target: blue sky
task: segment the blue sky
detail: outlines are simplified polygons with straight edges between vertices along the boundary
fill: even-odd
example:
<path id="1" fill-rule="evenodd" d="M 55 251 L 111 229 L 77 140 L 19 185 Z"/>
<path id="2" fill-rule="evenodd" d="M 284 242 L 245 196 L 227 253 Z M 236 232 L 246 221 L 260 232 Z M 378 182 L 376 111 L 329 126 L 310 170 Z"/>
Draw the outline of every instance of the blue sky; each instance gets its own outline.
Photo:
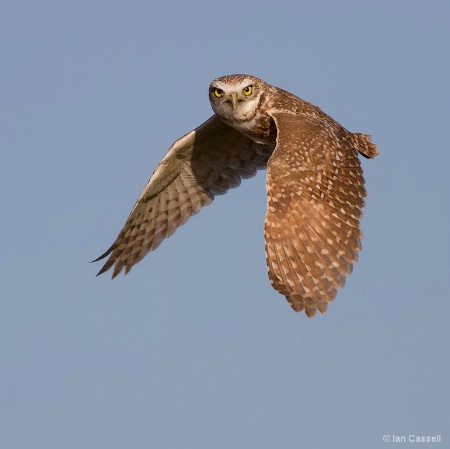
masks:
<path id="1" fill-rule="evenodd" d="M 389 447 L 382 435 L 442 435 L 443 441 L 450 440 L 449 356 L 450 192 L 448 130 L 450 115 L 449 3 L 445 1 L 251 1 L 245 2 L 59 1 L 8 1 L 2 1 L 0 19 L 0 187 L 2 195 L 0 338 L 0 447 L 10 448 L 212 448 L 249 447 L 268 448 Z M 369 195 L 362 223 L 364 241 L 358 264 L 326 315 L 309 319 L 292 311 L 283 297 L 270 288 L 265 264 L 263 230 L 266 201 L 264 171 L 200 212 L 123 278 L 94 277 L 101 265 L 87 263 L 110 246 L 157 163 L 174 140 L 197 126 L 212 114 L 206 92 L 211 79 L 230 73 L 250 73 L 320 106 L 350 130 L 371 134 L 381 153 L 376 160 L 363 162 Z"/>

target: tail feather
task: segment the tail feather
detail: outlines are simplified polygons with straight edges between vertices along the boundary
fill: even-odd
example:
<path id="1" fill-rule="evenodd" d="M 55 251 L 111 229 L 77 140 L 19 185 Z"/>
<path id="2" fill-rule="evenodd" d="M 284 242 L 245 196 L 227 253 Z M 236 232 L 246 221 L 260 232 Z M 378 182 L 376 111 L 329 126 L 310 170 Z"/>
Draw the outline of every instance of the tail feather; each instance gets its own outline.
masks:
<path id="1" fill-rule="evenodd" d="M 371 142 L 371 136 L 365 134 L 357 133 L 353 134 L 356 146 L 358 150 L 364 157 L 368 158 L 372 158 L 376 157 L 379 153 L 378 149 L 377 149 L 376 145 Z"/>

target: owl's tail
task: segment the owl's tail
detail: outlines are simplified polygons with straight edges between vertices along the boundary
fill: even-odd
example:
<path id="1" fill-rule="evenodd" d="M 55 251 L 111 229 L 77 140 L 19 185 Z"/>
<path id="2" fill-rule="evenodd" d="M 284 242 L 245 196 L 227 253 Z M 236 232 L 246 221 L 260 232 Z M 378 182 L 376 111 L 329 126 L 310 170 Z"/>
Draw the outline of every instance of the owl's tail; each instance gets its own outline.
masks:
<path id="1" fill-rule="evenodd" d="M 355 139 L 355 144 L 358 150 L 364 157 L 369 158 L 373 158 L 379 154 L 379 152 L 375 144 L 371 143 L 371 136 L 364 134 L 357 133 L 353 133 L 354 141 Z"/>

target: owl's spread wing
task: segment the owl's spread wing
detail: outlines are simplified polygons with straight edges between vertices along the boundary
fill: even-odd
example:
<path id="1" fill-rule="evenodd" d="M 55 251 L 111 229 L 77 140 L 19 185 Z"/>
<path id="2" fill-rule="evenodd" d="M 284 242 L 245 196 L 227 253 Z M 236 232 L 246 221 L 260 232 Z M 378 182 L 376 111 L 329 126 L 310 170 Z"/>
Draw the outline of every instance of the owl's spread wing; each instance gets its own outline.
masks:
<path id="1" fill-rule="evenodd" d="M 247 178 L 255 175 L 257 170 L 265 167 L 274 148 L 257 144 L 237 131 L 223 123 L 218 116 L 214 115 L 209 120 L 174 143 L 157 167 L 144 190 L 138 199 L 117 239 L 109 249 L 95 261 L 110 256 L 98 274 L 102 274 L 114 265 L 113 278 L 124 268 L 125 274 L 149 252 L 157 248 L 163 239 L 173 234 L 177 228 L 186 222 L 190 216 L 196 213 L 204 206 L 210 204 L 216 195 L 225 193 L 231 188 L 239 186 L 242 178 Z"/>
<path id="2" fill-rule="evenodd" d="M 317 309 L 324 313 L 349 274 L 361 248 L 360 220 L 366 194 L 363 175 L 353 135 L 344 129 L 320 120 L 280 112 L 271 114 L 277 128 L 277 142 L 275 150 L 268 163 L 267 178 L 268 206 L 265 225 L 265 235 L 266 255 L 270 280 L 274 288 L 285 296 L 295 311 L 305 310 L 307 316 L 313 316 Z"/>

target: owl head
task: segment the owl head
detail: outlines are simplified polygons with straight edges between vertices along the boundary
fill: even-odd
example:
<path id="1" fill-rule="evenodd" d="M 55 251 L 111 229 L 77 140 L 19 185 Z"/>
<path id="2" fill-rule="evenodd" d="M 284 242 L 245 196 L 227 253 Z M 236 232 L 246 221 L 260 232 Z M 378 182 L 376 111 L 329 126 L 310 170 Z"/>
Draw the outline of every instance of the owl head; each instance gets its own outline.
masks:
<path id="1" fill-rule="evenodd" d="M 262 89 L 264 82 L 257 78 L 249 75 L 239 74 L 222 76 L 216 79 L 210 84 L 209 91 L 209 97 L 212 108 L 217 115 L 225 120 L 246 120 L 255 115 L 263 89 Z"/>

